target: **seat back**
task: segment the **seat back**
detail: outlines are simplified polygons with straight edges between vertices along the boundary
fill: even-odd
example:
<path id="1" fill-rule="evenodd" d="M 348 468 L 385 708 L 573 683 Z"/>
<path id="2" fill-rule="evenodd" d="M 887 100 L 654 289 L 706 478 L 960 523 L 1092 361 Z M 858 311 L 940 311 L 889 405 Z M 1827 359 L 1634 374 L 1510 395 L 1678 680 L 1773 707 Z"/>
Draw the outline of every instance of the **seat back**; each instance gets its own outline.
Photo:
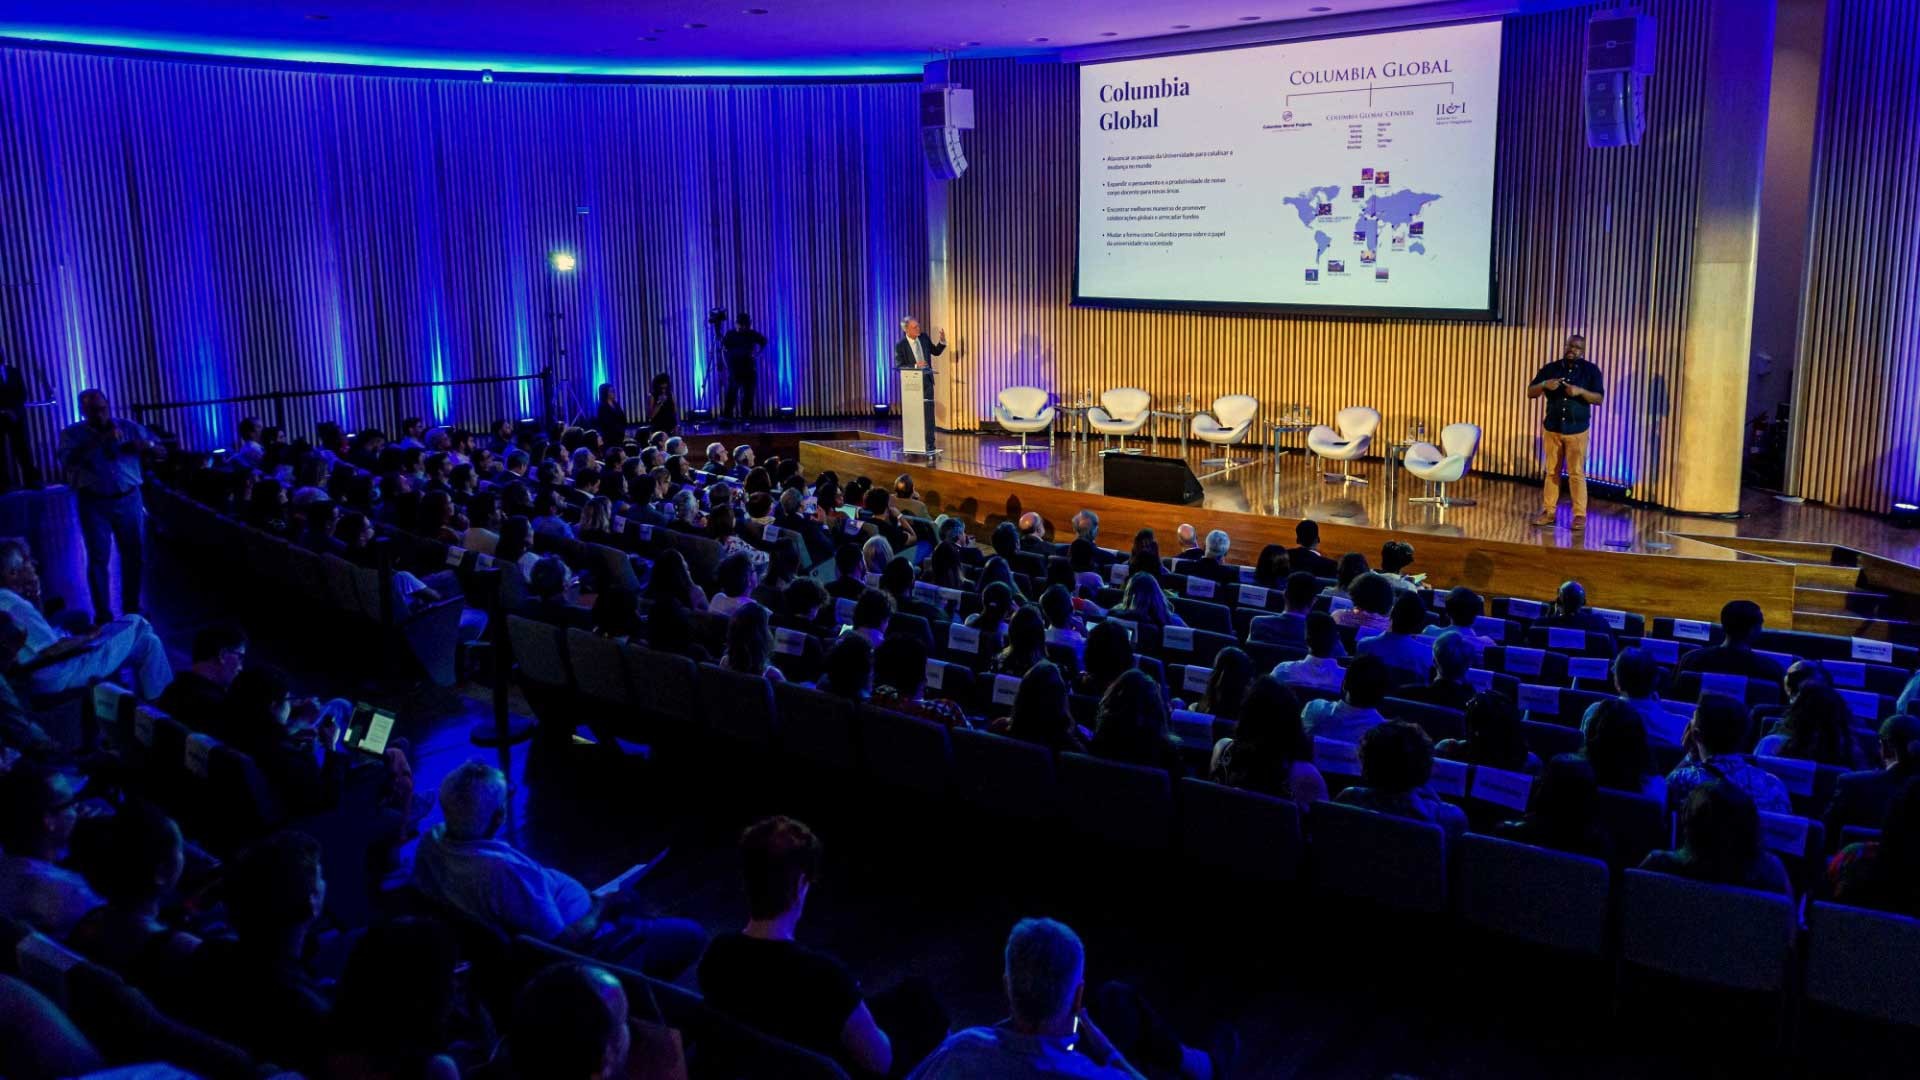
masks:
<path id="1" fill-rule="evenodd" d="M 1349 406 L 1339 410 L 1335 418 L 1335 427 L 1344 441 L 1351 441 L 1365 437 L 1370 437 L 1376 432 L 1381 420 L 1380 412 L 1371 408 L 1362 406 Z"/>
<path id="2" fill-rule="evenodd" d="M 706 707 L 699 710 L 710 722 L 715 733 L 728 742 L 759 752 L 771 752 L 776 742 L 776 715 L 772 684 L 766 677 L 726 669 L 714 664 L 701 663 L 698 667 L 698 686 L 699 702 Z"/>
<path id="3" fill-rule="evenodd" d="M 548 623 L 511 614 L 508 618 L 509 635 L 514 659 L 523 680 L 546 689 L 565 690 L 572 684 L 564 653 L 560 628 Z"/>
<path id="4" fill-rule="evenodd" d="M 1233 394 L 1216 398 L 1213 403 L 1213 412 L 1222 427 L 1229 429 L 1237 428 L 1251 421 L 1259 409 L 1259 401 L 1255 396 L 1243 394 Z"/>
<path id="5" fill-rule="evenodd" d="M 1445 910 L 1447 902 L 1445 835 L 1440 826 L 1334 802 L 1315 803 L 1309 820 L 1316 881 L 1329 892 L 1387 907 L 1438 914 Z"/>
<path id="6" fill-rule="evenodd" d="M 1117 388 L 1104 391 L 1100 396 L 1101 406 L 1115 420 L 1130 421 L 1139 417 L 1150 408 L 1152 397 L 1148 392 L 1135 388 Z"/>
<path id="7" fill-rule="evenodd" d="M 1784 987 L 1789 949 L 1795 927 L 1795 903 L 1787 896 L 1728 886 L 1708 884 L 1673 875 L 1630 869 L 1623 876 L 1621 910 L 1621 959 L 1628 964 L 1701 983 L 1741 990 L 1775 992 Z"/>
<path id="8" fill-rule="evenodd" d="M 642 712 L 677 725 L 687 725 L 695 715 L 697 666 L 693 660 L 681 655 L 653 650 L 629 643 L 622 649 L 635 699 Z"/>
<path id="9" fill-rule="evenodd" d="M 1471 833 L 1459 840 L 1453 879 L 1454 907 L 1468 923 L 1489 931 L 1578 954 L 1598 957 L 1602 955 L 1606 939 L 1609 867 L 1600 860 Z"/>
<path id="10" fill-rule="evenodd" d="M 1010 414 L 1019 419 L 1032 419 L 1038 417 L 1047 405 L 1050 397 L 1049 392 L 1041 388 L 1022 386 L 1003 388 L 997 395 L 997 402 Z"/>
<path id="11" fill-rule="evenodd" d="M 945 798 L 952 785 L 952 752 L 947 728 L 938 723 L 870 705 L 862 705 L 858 711 L 862 766 L 871 775 L 885 785 L 933 799 Z"/>
<path id="12" fill-rule="evenodd" d="M 950 732 L 956 785 L 961 800 L 974 809 L 1002 819 L 1031 823 L 1052 822 L 1059 810 L 1058 787 L 1052 755 L 1045 747 L 1010 737 L 958 727 Z"/>
<path id="13" fill-rule="evenodd" d="M 779 734 L 782 748 L 812 766 L 850 773 L 858 768 L 858 738 L 854 703 L 849 699 L 789 682 L 774 685 L 774 694 L 780 717 Z"/>
<path id="14" fill-rule="evenodd" d="M 1464 711 L 1433 704 L 1388 697 L 1379 708 L 1382 714 L 1394 719 L 1409 721 L 1418 725 L 1436 742 L 1443 739 L 1464 737 Z"/>
<path id="15" fill-rule="evenodd" d="M 1304 853 L 1299 809 L 1293 801 L 1255 792 L 1236 789 L 1189 776 L 1178 781 L 1182 851 L 1186 859 L 1245 880 L 1280 883 L 1298 880 Z"/>
<path id="16" fill-rule="evenodd" d="M 1804 992 L 1807 1002 L 1852 1014 L 1910 1027 L 1920 1026 L 1920 982 L 1913 979 L 1911 957 L 1920 952 L 1920 921 L 1899 915 L 1820 902 L 1810 905 Z"/>
<path id="17" fill-rule="evenodd" d="M 1481 428 L 1477 425 L 1469 423 L 1456 423 L 1445 426 L 1440 435 L 1440 445 L 1448 457 L 1474 457 L 1481 438 Z"/>
<path id="18" fill-rule="evenodd" d="M 1673 841 L 1671 819 L 1665 807 L 1658 801 L 1633 793 L 1601 788 L 1598 792 L 1596 819 L 1612 838 L 1616 862 L 1626 866 L 1637 866 L 1650 851 L 1667 848 Z"/>
<path id="19" fill-rule="evenodd" d="M 631 706 L 634 701 L 627 670 L 621 654 L 621 643 L 580 628 L 571 628 L 565 631 L 568 661 L 581 693 L 596 703 L 614 707 Z"/>
<path id="20" fill-rule="evenodd" d="M 1171 783 L 1166 770 L 1111 761 L 1084 754 L 1062 753 L 1057 763 L 1060 791 L 1069 824 L 1080 835 L 1109 847 L 1143 853 L 1164 852 L 1171 843 L 1173 809 Z"/>

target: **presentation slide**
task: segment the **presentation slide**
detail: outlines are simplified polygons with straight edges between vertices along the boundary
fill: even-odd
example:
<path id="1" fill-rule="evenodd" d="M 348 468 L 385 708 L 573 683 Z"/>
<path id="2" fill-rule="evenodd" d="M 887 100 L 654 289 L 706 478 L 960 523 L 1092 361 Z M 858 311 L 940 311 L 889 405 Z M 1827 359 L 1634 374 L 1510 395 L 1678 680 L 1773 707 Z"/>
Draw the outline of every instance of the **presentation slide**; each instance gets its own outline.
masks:
<path id="1" fill-rule="evenodd" d="M 1081 66 L 1077 301 L 1086 303 L 1477 317 L 1492 316 L 1492 216 L 1501 26 L 1491 21 L 1085 65 Z"/>

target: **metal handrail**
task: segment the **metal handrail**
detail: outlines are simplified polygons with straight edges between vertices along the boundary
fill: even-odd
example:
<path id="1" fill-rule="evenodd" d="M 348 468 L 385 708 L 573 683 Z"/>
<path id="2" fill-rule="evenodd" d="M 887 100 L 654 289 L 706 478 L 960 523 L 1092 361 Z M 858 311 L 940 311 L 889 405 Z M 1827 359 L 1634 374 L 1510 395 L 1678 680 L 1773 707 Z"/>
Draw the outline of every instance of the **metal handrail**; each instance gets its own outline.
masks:
<path id="1" fill-rule="evenodd" d="M 498 376 L 485 376 L 425 381 L 393 381 L 355 386 L 300 390 L 287 390 L 178 401 L 133 403 L 128 408 L 134 420 L 145 424 L 148 414 L 199 407 L 267 402 L 274 403 L 275 426 L 286 427 L 286 402 L 346 394 L 387 392 L 396 394 L 394 411 L 396 419 L 405 411 L 397 395 L 406 391 L 458 386 L 496 385 L 537 381 L 542 384 L 541 407 L 544 421 L 550 421 L 553 408 L 553 368 L 547 367 L 536 373 Z"/>

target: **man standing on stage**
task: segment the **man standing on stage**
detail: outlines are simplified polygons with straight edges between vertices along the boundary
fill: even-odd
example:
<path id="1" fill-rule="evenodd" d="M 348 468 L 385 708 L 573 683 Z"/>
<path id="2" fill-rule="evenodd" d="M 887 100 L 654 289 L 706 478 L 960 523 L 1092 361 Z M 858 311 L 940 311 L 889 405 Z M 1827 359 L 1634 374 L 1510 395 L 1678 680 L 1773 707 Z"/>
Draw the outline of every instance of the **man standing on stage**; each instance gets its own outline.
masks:
<path id="1" fill-rule="evenodd" d="M 930 367 L 931 357 L 941 355 L 946 347 L 946 336 L 943 328 L 938 332 L 937 343 L 923 332 L 922 326 L 916 318 L 909 316 L 901 321 L 903 336 L 895 345 L 895 368 Z"/>
<path id="2" fill-rule="evenodd" d="M 82 421 L 63 430 L 58 441 L 58 460 L 67 471 L 74 490 L 87 560 L 87 578 L 96 624 L 106 624 L 113 619 L 109 589 L 109 558 L 116 544 L 120 555 L 123 612 L 130 615 L 140 612 L 145 512 L 141 489 L 144 480 L 143 456 L 161 450 L 151 433 L 135 421 L 113 418 L 107 397 L 100 389 L 87 389 L 78 397 Z"/>
<path id="3" fill-rule="evenodd" d="M 728 367 L 728 384 L 721 410 L 722 417 L 737 416 L 743 421 L 751 419 L 752 400 L 757 386 L 757 359 L 768 340 L 753 328 L 750 316 L 742 311 L 737 317 L 735 328 L 724 335 L 722 341 L 723 349 Z M 738 394 L 738 408 L 736 413 L 733 404 Z"/>
<path id="4" fill-rule="evenodd" d="M 1559 496 L 1559 476 L 1564 463 L 1573 506 L 1572 531 L 1584 530 L 1588 503 L 1585 467 L 1588 449 L 1591 407 L 1604 400 L 1603 376 L 1596 365 L 1585 359 L 1585 336 L 1576 334 L 1567 339 L 1562 358 L 1540 369 L 1527 391 L 1529 398 L 1547 397 L 1547 408 L 1543 423 L 1542 443 L 1546 469 L 1543 485 L 1543 510 L 1531 524 L 1539 528 L 1555 523 Z"/>
<path id="5" fill-rule="evenodd" d="M 18 468 L 21 486 L 36 489 L 42 486 L 40 474 L 34 462 L 28 436 L 26 406 L 29 393 L 22 368 L 0 356 L 0 446 Z M 11 470 L 0 472 L 0 490 L 10 485 L 13 478 Z"/>

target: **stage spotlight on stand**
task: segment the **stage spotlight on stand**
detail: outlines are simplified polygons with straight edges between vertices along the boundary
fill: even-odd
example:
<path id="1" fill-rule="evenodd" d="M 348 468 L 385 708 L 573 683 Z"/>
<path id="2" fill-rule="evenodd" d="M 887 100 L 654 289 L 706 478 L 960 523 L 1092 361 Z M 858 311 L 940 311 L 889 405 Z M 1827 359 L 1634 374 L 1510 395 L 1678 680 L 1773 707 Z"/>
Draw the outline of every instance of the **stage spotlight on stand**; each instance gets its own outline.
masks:
<path id="1" fill-rule="evenodd" d="M 552 269 L 560 273 L 569 273 L 574 271 L 577 265 L 575 255 L 562 251 L 555 251 L 549 254 L 549 262 Z"/>

